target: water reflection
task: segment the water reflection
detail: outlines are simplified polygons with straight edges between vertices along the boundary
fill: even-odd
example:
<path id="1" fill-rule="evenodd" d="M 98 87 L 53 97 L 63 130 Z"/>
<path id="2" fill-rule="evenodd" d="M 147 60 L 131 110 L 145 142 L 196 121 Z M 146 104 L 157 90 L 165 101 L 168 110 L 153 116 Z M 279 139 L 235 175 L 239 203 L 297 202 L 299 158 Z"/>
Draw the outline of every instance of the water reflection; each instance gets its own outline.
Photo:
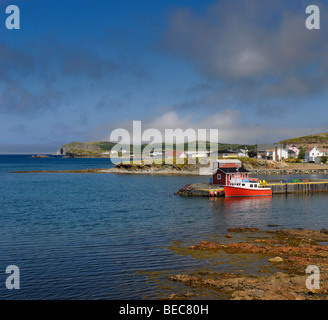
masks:
<path id="1" fill-rule="evenodd" d="M 224 203 L 226 207 L 230 207 L 233 210 L 240 207 L 244 207 L 246 210 L 251 209 L 255 208 L 254 207 L 258 208 L 259 206 L 262 207 L 264 205 L 272 202 L 272 197 L 226 197 L 228 198 L 224 198 Z"/>
<path id="2" fill-rule="evenodd" d="M 246 226 L 265 225 L 269 219 L 272 212 L 272 197 L 244 197 L 226 198 L 223 197 L 219 198 L 210 198 L 210 204 L 211 208 L 214 213 L 215 217 L 219 220 L 224 220 L 226 226 L 234 227 L 237 226 Z"/>

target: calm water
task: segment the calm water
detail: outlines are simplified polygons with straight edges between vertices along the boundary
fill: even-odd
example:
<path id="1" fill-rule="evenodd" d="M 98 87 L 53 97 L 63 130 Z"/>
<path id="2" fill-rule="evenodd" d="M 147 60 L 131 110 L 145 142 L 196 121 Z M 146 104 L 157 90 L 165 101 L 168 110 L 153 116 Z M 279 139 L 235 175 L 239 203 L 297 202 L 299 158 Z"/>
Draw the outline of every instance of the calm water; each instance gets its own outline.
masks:
<path id="1" fill-rule="evenodd" d="M 266 230 L 270 225 L 319 229 L 328 226 L 328 216 L 327 212 L 328 194 L 275 196 L 270 199 L 264 199 L 184 198 L 172 195 L 183 185 L 197 181 L 206 181 L 208 177 L 192 177 L 101 174 L 57 174 L 53 173 L 13 174 L 17 170 L 48 170 L 98 168 L 111 167 L 107 159 L 64 159 L 60 158 L 34 159 L 27 156 L 0 156 L 0 299 L 128 299 L 157 298 L 162 290 L 142 272 L 174 271 L 202 267 L 205 262 L 188 256 L 176 255 L 166 248 L 173 242 L 181 240 L 194 244 L 209 237 L 225 233 L 227 228 L 239 226 L 255 226 Z M 13 264 L 20 268 L 21 290 L 7 290 L 4 284 L 6 279 L 5 268 Z M 217 268 L 227 268 L 224 263 Z"/>

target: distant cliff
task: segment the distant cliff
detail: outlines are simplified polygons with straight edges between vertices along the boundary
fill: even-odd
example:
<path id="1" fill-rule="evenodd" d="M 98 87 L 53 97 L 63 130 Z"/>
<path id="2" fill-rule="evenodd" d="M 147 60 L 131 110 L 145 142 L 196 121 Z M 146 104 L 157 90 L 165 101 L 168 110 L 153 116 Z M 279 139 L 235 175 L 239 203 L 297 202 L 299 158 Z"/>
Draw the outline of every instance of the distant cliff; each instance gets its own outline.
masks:
<path id="1" fill-rule="evenodd" d="M 66 144 L 62 146 L 57 150 L 56 155 L 61 155 L 69 157 L 100 157 L 105 156 L 101 153 L 110 151 L 115 144 L 116 143 L 106 142 L 71 142 L 73 143 Z"/>

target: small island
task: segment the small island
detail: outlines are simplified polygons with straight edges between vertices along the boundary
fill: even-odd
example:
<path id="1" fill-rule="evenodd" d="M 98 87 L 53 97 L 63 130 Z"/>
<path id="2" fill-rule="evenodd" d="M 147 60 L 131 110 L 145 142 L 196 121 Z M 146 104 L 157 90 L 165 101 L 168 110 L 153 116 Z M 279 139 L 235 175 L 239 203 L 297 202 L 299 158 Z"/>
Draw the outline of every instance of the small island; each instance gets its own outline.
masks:
<path id="1" fill-rule="evenodd" d="M 47 155 L 43 155 L 39 154 L 37 155 L 32 155 L 31 158 L 49 158 L 51 157 Z"/>

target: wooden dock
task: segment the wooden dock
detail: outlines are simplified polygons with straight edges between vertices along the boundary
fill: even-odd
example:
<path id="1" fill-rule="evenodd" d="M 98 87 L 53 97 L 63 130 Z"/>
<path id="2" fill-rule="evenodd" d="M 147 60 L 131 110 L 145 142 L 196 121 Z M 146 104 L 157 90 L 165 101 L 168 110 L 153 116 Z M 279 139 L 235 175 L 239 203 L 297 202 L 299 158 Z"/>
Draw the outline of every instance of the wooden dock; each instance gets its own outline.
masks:
<path id="1" fill-rule="evenodd" d="M 270 187 L 272 190 L 272 194 L 279 194 L 300 193 L 325 192 L 328 191 L 328 180 L 323 180 L 325 181 L 294 182 L 290 182 L 284 183 L 285 182 L 272 183 L 268 183 L 264 185 L 261 186 L 263 187 Z"/>
<path id="2" fill-rule="evenodd" d="M 214 197 L 219 197 L 224 196 L 224 188 L 223 186 L 222 187 L 214 188 L 202 189 L 198 189 L 202 194 L 200 195 Z"/>

